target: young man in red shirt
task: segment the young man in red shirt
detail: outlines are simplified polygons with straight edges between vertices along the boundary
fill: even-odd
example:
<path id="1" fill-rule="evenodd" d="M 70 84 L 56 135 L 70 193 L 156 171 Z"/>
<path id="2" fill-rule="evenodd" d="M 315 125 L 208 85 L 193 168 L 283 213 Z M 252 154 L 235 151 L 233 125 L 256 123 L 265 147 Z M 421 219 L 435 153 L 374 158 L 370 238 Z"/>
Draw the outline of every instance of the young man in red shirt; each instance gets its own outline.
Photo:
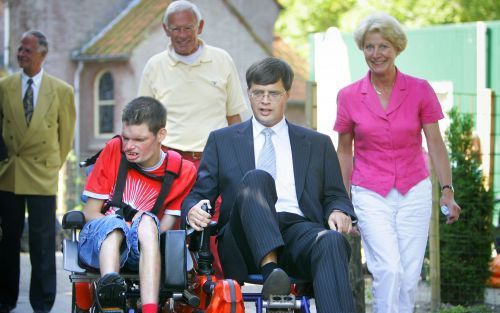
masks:
<path id="1" fill-rule="evenodd" d="M 99 269 L 102 277 L 96 282 L 95 302 L 101 308 L 118 306 L 124 303 L 124 298 L 119 296 L 126 290 L 125 280 L 119 274 L 120 269 L 125 266 L 139 271 L 142 313 L 157 312 L 158 308 L 160 281 L 160 264 L 159 233 L 173 228 L 180 211 L 181 203 L 190 190 L 196 178 L 196 169 L 190 161 L 181 160 L 179 175 L 174 179 L 167 196 L 159 204 L 158 213 L 152 212 L 163 184 L 161 177 L 166 175 L 168 165 L 176 156 L 178 162 L 180 157 L 175 151 L 167 150 L 161 143 L 166 135 L 166 111 L 162 104 L 150 97 L 139 97 L 127 104 L 123 110 L 122 119 L 123 126 L 122 135 L 109 141 L 100 154 L 87 180 L 84 193 L 88 198 L 84 211 L 87 222 L 80 234 L 79 250 L 80 261 L 90 267 Z M 122 193 L 117 186 L 121 161 L 124 157 L 127 163 L 126 178 Z M 117 204 L 114 195 L 115 191 L 121 194 L 121 201 Z"/>

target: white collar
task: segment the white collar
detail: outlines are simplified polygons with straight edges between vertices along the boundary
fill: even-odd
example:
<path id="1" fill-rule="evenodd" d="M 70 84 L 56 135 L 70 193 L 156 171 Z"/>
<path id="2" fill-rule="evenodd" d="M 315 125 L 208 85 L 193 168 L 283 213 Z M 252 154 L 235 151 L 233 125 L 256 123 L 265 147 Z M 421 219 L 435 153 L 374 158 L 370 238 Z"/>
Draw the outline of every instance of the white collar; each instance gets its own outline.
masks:
<path id="1" fill-rule="evenodd" d="M 36 86 L 40 86 L 43 74 L 43 69 L 41 69 L 39 73 L 38 73 L 32 77 L 30 77 L 25 73 L 22 70 L 21 73 L 21 77 L 23 85 L 27 84 L 27 81 L 31 78 L 33 81 L 33 85 Z"/>
<path id="2" fill-rule="evenodd" d="M 278 136 L 282 136 L 282 135 L 287 133 L 288 129 L 287 124 L 285 117 L 283 117 L 282 120 L 270 128 L 275 132 L 273 133 L 277 134 Z M 262 125 L 261 123 L 256 120 L 255 116 L 253 116 L 252 119 L 253 131 L 253 135 L 254 139 L 259 135 L 266 126 Z"/>
<path id="3" fill-rule="evenodd" d="M 188 65 L 194 64 L 199 58 L 202 54 L 204 50 L 204 43 L 202 40 L 198 39 L 199 43 L 197 50 L 192 53 L 189 55 L 181 55 L 176 52 L 173 47 L 170 43 L 168 47 L 168 52 L 172 59 L 176 61 L 176 62 L 180 62 L 184 63 Z"/>

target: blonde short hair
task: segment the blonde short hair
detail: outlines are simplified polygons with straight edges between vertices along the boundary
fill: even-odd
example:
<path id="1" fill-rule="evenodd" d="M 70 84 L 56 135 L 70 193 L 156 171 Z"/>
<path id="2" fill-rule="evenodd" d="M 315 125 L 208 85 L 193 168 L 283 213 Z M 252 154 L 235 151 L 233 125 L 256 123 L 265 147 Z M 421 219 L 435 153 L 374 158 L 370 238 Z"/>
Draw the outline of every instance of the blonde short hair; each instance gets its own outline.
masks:
<path id="1" fill-rule="evenodd" d="M 354 32 L 354 38 L 357 45 L 360 50 L 364 50 L 364 42 L 367 33 L 380 33 L 382 37 L 392 43 L 399 54 L 401 52 L 407 47 L 407 37 L 400 23 L 392 16 L 382 12 L 378 12 L 368 16 L 364 19 L 363 19 L 358 27 Z"/>

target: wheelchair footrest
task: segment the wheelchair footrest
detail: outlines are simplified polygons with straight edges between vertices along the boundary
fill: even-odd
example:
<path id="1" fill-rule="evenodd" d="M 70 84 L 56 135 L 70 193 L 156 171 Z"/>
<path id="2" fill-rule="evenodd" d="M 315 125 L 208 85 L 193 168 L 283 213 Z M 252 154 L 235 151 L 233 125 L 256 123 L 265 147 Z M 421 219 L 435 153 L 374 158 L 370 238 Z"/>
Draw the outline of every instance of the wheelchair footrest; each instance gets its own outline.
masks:
<path id="1" fill-rule="evenodd" d="M 263 300 L 263 306 L 269 310 L 267 311 L 278 312 L 293 312 L 294 309 L 300 309 L 301 305 L 301 301 L 297 299 L 294 295 L 271 295 L 268 300 Z"/>

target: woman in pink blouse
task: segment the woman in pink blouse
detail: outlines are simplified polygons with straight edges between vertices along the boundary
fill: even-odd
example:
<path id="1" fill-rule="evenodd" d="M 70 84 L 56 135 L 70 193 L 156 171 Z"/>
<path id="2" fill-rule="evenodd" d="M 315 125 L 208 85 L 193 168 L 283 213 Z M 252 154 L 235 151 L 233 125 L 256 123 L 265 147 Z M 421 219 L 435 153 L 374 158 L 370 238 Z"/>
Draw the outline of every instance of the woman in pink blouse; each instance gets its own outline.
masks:
<path id="1" fill-rule="evenodd" d="M 433 90 L 427 81 L 404 74 L 395 65 L 395 58 L 406 48 L 407 38 L 399 22 L 391 16 L 383 13 L 376 13 L 363 20 L 354 35 L 358 48 L 363 51 L 369 71 L 365 77 L 339 91 L 337 116 L 334 128 L 339 134 L 338 153 L 346 188 L 351 192 L 369 270 L 373 275 L 374 313 L 398 313 L 413 312 L 414 297 L 424 256 L 432 207 L 431 184 L 422 146 L 422 129 L 425 135 L 429 154 L 441 185 L 441 205 L 446 205 L 450 211 L 447 220 L 449 224 L 458 220 L 460 209 L 455 200 L 448 154 L 440 133 L 438 122 L 443 116 L 440 104 Z"/>

